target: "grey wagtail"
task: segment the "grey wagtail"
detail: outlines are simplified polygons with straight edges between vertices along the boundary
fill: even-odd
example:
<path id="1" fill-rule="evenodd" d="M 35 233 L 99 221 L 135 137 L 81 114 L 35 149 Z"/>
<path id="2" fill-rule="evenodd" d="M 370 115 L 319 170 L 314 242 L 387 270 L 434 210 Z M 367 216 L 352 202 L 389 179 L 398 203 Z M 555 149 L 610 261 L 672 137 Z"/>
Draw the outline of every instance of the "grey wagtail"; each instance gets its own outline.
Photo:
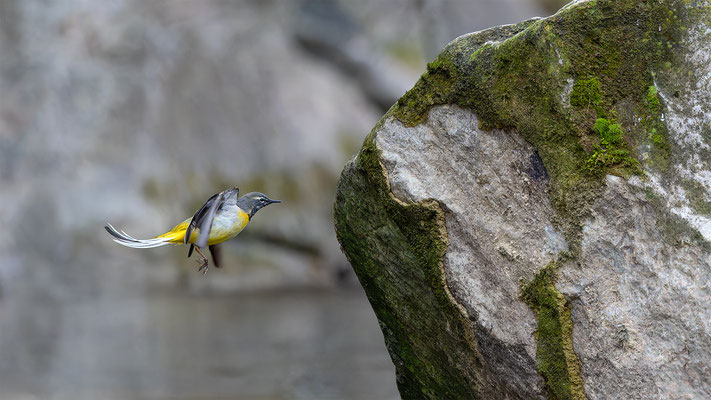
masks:
<path id="1" fill-rule="evenodd" d="M 107 223 L 105 229 L 114 237 L 114 241 L 122 245 L 134 248 L 152 248 L 172 244 L 191 244 L 187 256 L 191 257 L 194 248 L 202 258 L 199 269 L 204 275 L 208 270 L 208 260 L 200 249 L 208 246 L 216 267 L 220 267 L 218 244 L 237 236 L 260 209 L 270 204 L 282 202 L 278 200 L 272 200 L 262 193 L 252 192 L 240 197 L 238 187 L 225 190 L 210 197 L 204 204 L 193 216 L 177 225 L 167 232 L 154 238 L 141 240 L 132 237 L 124 232 L 117 231 L 112 225 Z"/>

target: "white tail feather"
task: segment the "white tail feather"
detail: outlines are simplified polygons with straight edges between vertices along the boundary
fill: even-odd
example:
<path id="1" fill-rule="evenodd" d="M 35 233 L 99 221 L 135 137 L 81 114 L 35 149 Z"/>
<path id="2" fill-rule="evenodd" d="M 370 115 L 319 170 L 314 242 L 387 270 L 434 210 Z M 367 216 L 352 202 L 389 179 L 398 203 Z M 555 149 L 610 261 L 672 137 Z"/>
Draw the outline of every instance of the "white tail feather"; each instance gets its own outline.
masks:
<path id="1" fill-rule="evenodd" d="M 137 248 L 154 248 L 170 244 L 169 239 L 170 238 L 136 239 L 123 231 L 119 232 L 112 225 L 107 223 L 105 228 L 113 237 L 115 242 L 128 247 Z"/>

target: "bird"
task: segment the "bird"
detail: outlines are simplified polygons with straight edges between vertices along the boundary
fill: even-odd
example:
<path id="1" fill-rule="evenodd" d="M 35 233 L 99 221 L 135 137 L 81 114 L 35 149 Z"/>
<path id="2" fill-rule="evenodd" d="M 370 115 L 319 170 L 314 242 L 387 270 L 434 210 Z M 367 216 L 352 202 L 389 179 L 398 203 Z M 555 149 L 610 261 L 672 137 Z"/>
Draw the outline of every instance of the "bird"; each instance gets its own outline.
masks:
<path id="1" fill-rule="evenodd" d="M 276 203 L 281 203 L 281 201 L 271 199 L 261 192 L 251 192 L 239 198 L 239 189 L 235 187 L 220 192 L 210 197 L 194 215 L 175 226 L 167 232 L 149 239 L 136 239 L 123 231 L 119 231 L 108 222 L 105 227 L 108 233 L 112 236 L 114 241 L 124 246 L 135 248 L 153 248 L 171 244 L 189 244 L 188 259 L 195 249 L 202 259 L 198 261 L 199 267 L 198 271 L 206 274 L 209 268 L 208 260 L 201 250 L 208 246 L 216 267 L 220 267 L 220 252 L 218 244 L 237 236 L 253 218 L 256 213 L 265 206 Z"/>

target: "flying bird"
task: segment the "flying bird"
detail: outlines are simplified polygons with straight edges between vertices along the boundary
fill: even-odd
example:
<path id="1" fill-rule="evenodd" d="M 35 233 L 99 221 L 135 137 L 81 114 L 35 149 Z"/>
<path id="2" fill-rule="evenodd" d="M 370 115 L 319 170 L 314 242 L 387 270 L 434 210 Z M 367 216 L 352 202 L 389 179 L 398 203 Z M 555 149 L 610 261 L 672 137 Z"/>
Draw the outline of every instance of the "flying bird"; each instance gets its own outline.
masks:
<path id="1" fill-rule="evenodd" d="M 260 209 L 270 204 L 282 202 L 278 200 L 274 200 L 259 192 L 251 192 L 239 198 L 239 188 L 234 188 L 225 190 L 210 197 L 204 204 L 192 217 L 180 223 L 167 232 L 163 234 L 150 239 L 136 239 L 122 231 L 120 232 L 109 223 L 104 227 L 113 237 L 115 242 L 128 247 L 137 248 L 152 248 L 172 244 L 190 244 L 188 258 L 195 249 L 202 259 L 199 263 L 199 271 L 206 275 L 208 268 L 208 260 L 201 250 L 208 246 L 216 267 L 220 267 L 220 256 L 218 244 L 237 236 Z"/>

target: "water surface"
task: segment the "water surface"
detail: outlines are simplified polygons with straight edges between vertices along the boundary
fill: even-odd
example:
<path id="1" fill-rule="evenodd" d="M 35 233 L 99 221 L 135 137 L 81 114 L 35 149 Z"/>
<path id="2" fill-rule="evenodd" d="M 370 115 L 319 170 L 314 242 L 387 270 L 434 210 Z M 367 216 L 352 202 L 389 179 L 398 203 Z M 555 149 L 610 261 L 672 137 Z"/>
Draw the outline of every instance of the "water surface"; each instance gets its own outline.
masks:
<path id="1" fill-rule="evenodd" d="M 178 292 L 162 293 L 145 297 L 109 299 L 68 303 L 34 300 L 20 304 L 12 299 L 0 299 L 0 398 L 10 400 L 23 399 L 399 399 L 395 385 L 394 368 L 387 354 L 376 319 L 362 291 L 351 288 L 339 290 L 272 291 L 229 295 L 189 295 Z"/>

